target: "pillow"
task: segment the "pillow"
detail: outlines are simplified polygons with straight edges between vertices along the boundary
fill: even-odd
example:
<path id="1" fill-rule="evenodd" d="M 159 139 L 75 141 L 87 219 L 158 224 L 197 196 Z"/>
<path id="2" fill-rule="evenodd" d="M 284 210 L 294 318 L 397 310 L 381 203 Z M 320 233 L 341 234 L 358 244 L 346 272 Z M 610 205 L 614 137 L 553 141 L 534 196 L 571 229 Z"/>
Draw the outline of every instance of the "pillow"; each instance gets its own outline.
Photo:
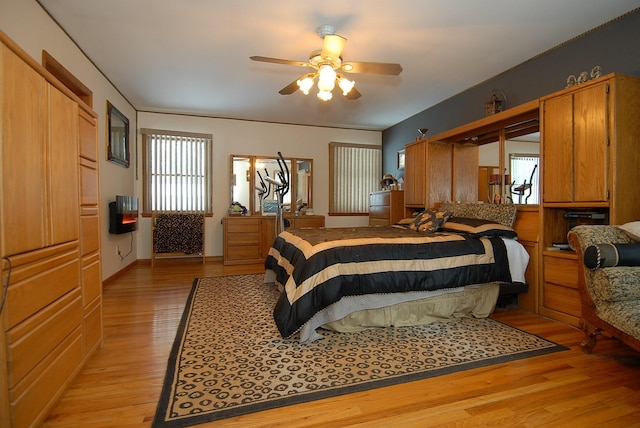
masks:
<path id="1" fill-rule="evenodd" d="M 420 213 L 421 212 L 415 212 L 409 217 L 404 218 L 398 221 L 395 225 L 400 226 L 408 227 L 414 222 L 416 218 Z"/>
<path id="2" fill-rule="evenodd" d="M 473 203 L 461 203 L 445 202 L 438 208 L 443 211 L 451 211 L 453 216 L 457 217 L 474 218 L 489 220 L 512 227 L 515 222 L 517 214 L 517 206 L 513 204 L 495 204 Z"/>
<path id="3" fill-rule="evenodd" d="M 584 264 L 590 269 L 595 269 L 604 267 L 625 266 L 640 266 L 640 243 L 627 243 L 625 244 L 618 243 L 614 244 L 601 244 L 591 245 L 587 247 L 584 253 Z"/>
<path id="4" fill-rule="evenodd" d="M 438 211 L 424 210 L 417 215 L 413 221 L 414 222 L 409 225 L 409 229 L 414 230 L 421 232 L 436 232 L 446 221 L 450 217 L 451 213 L 443 211 Z"/>
<path id="5" fill-rule="evenodd" d="M 640 221 L 633 221 L 635 222 L 630 222 L 620 226 L 617 227 L 621 229 L 628 235 L 628 237 L 634 241 L 639 242 L 640 242 Z"/>
<path id="6" fill-rule="evenodd" d="M 442 231 L 466 233 L 473 237 L 493 236 L 504 237 L 513 239 L 517 239 L 517 234 L 514 229 L 508 226 L 488 220 L 462 217 L 450 217 L 444 224 L 441 229 Z"/>

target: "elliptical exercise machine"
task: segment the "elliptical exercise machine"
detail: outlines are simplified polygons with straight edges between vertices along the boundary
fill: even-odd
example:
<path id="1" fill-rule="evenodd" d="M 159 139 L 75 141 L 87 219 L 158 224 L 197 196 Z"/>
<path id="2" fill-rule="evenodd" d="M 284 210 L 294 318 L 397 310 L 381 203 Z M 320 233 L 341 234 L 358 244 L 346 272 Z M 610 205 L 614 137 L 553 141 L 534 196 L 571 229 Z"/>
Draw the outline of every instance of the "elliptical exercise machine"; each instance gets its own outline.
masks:
<path id="1" fill-rule="evenodd" d="M 273 184 L 273 192 L 277 199 L 277 207 L 275 227 L 276 236 L 281 232 L 285 230 L 285 220 L 283 214 L 283 203 L 284 197 L 289 191 L 289 170 L 281 152 L 278 152 L 277 162 L 280 170 L 276 172 L 277 178 L 270 177 L 268 172 L 265 168 L 265 177 L 263 178 L 259 171 L 257 172 L 261 182 L 261 187 L 258 191 L 262 201 L 267 198 L 271 191 L 271 187 Z"/>

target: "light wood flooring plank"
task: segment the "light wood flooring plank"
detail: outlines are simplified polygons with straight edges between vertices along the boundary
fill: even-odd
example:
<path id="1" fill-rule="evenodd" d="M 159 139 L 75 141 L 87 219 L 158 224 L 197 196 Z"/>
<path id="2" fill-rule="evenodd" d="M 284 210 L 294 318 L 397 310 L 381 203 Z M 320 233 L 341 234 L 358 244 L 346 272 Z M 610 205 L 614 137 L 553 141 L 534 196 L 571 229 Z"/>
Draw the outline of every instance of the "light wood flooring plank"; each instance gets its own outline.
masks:
<path id="1" fill-rule="evenodd" d="M 497 310 L 492 317 L 505 323 L 569 347 L 568 351 L 455 373 L 434 378 L 241 416 L 203 425 L 209 427 L 445 427 L 451 426 L 552 427 L 640 427 L 640 355 L 613 340 L 601 339 L 592 355 L 584 354 L 579 346 L 583 333 L 570 326 L 515 309 Z M 92 357 L 44 424 L 45 427 L 149 427 L 155 411 L 165 372 L 167 360 L 192 282 L 196 277 L 263 272 L 263 266 L 226 267 L 217 262 L 160 260 L 154 269 L 144 262 L 138 263 L 104 288 L 104 346 Z"/>

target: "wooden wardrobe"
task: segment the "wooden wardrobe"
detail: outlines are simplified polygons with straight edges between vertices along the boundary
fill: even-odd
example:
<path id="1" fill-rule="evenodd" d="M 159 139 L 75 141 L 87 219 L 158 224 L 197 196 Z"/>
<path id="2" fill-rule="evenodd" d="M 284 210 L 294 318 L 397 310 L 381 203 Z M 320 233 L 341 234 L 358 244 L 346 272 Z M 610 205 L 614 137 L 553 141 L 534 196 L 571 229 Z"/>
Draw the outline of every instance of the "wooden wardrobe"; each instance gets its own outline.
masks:
<path id="1" fill-rule="evenodd" d="M 40 425 L 89 357 L 102 343 L 102 294 L 100 252 L 100 224 L 97 134 L 97 116 L 82 101 L 0 31 L 0 146 L 2 174 L 0 182 L 0 253 L 2 257 L 2 292 L 6 297 L 0 315 L 0 426 L 27 427 Z"/>
<path id="2" fill-rule="evenodd" d="M 640 177 L 640 78 L 619 74 L 609 74 L 541 98 L 542 166 L 542 205 L 540 229 L 542 233 L 541 278 L 539 313 L 579 327 L 582 309 L 578 288 L 579 259 L 575 251 L 557 251 L 552 244 L 567 242 L 567 232 L 576 224 L 606 224 L 619 225 L 640 219 L 640 190 L 637 184 Z"/>

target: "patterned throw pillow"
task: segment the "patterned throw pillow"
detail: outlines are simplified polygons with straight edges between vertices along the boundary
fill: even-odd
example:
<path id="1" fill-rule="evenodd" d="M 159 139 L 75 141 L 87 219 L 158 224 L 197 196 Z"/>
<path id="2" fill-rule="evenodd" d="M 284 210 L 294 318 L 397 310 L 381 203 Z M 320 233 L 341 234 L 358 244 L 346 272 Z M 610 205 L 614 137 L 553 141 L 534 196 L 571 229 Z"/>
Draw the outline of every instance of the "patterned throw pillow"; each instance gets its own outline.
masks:
<path id="1" fill-rule="evenodd" d="M 398 221 L 394 226 L 400 226 L 405 228 L 409 228 L 411 224 L 412 225 L 416 218 L 420 213 L 421 212 L 415 212 L 409 217 L 404 218 Z"/>
<path id="2" fill-rule="evenodd" d="M 451 211 L 453 216 L 458 217 L 473 218 L 490 220 L 507 226 L 512 227 L 515 222 L 517 214 L 517 206 L 513 204 L 495 204 L 473 203 L 460 203 L 446 202 L 441 204 L 440 210 L 447 211 Z"/>
<path id="3" fill-rule="evenodd" d="M 493 236 L 497 236 L 515 239 L 517 238 L 517 234 L 514 229 L 506 225 L 487 220 L 454 216 L 447 220 L 442 227 L 442 231 L 457 232 L 466 233 L 473 237 Z"/>
<path id="4" fill-rule="evenodd" d="M 410 224 L 409 229 L 414 230 L 421 232 L 436 232 L 447 220 L 451 216 L 451 212 L 442 211 L 438 211 L 424 210 L 417 215 L 412 224 Z"/>

